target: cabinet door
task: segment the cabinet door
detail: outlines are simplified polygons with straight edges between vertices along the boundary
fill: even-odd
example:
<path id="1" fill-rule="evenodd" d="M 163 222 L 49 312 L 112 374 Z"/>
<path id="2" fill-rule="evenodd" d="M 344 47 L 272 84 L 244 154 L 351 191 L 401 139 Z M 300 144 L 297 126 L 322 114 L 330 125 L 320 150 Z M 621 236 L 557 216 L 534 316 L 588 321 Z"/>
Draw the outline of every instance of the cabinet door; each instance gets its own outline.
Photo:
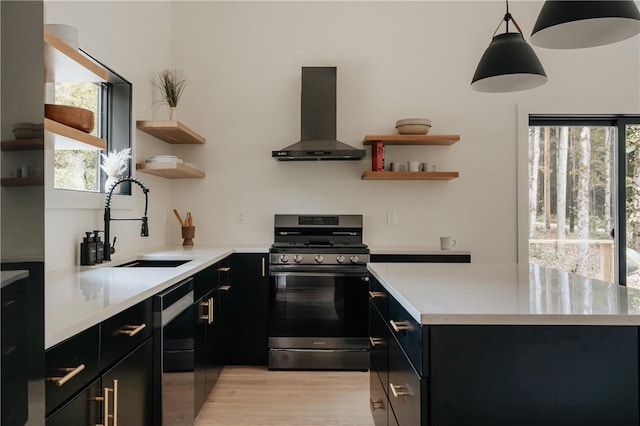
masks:
<path id="1" fill-rule="evenodd" d="M 427 426 L 427 404 L 422 405 L 423 397 L 426 397 L 425 379 L 421 379 L 412 366 L 409 360 L 395 339 L 391 337 L 389 339 L 389 393 L 388 397 L 394 413 L 399 424 L 403 426 Z"/>
<path id="2" fill-rule="evenodd" d="M 220 339 L 219 316 L 218 312 L 219 302 L 218 291 L 214 290 L 204 296 L 196 302 L 195 319 L 195 344 L 194 348 L 195 354 L 195 407 L 196 415 L 217 381 L 220 371 Z"/>
<path id="3" fill-rule="evenodd" d="M 102 386 L 111 390 L 106 396 L 109 413 L 116 417 L 118 426 L 131 426 L 152 425 L 153 403 L 152 393 L 153 389 L 152 370 L 153 348 L 152 339 L 147 339 L 144 343 L 123 359 L 102 376 Z"/>
<path id="4" fill-rule="evenodd" d="M 370 372 L 370 401 L 369 401 L 371 413 L 374 421 L 375 426 L 387 426 L 388 422 L 389 410 L 390 412 L 387 396 L 377 374 L 374 372 Z"/>
<path id="5" fill-rule="evenodd" d="M 267 365 L 267 317 L 268 289 L 267 254 L 255 253 L 237 253 L 231 256 L 231 265 L 230 288 L 222 293 L 222 338 L 223 358 L 224 364 L 239 365 Z"/>
<path id="6" fill-rule="evenodd" d="M 217 381 L 221 371 L 220 348 L 220 298 L 218 288 L 208 295 L 208 299 L 211 306 L 211 317 L 206 330 L 206 351 L 205 388 L 205 400 L 208 395 Z"/>
<path id="7" fill-rule="evenodd" d="M 103 414 L 103 403 L 96 399 L 102 396 L 101 380 L 97 379 L 80 393 L 75 397 L 52 414 L 46 421 L 46 426 L 67 426 L 71 425 L 78 426 L 93 426 L 98 424 L 102 424 Z"/>

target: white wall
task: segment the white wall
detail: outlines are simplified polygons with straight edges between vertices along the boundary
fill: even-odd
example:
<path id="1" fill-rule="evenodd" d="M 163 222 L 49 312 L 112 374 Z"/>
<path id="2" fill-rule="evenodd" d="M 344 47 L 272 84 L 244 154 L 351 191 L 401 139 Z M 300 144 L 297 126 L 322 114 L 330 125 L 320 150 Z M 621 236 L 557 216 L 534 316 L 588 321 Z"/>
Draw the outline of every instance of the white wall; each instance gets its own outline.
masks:
<path id="1" fill-rule="evenodd" d="M 136 236 L 137 228 L 127 234 L 116 231 L 121 251 L 164 242 L 159 234 L 164 227 L 167 243 L 180 243 L 178 226 L 170 210 L 192 211 L 197 226 L 195 243 L 271 244 L 274 213 L 362 213 L 365 217 L 365 242 L 371 245 L 413 245 L 436 246 L 439 235 L 454 235 L 460 248 L 472 250 L 473 261 L 515 261 L 517 248 L 517 104 L 530 103 L 556 110 L 567 103 L 596 108 L 603 102 L 639 105 L 639 38 L 605 47 L 575 51 L 536 50 L 550 78 L 547 86 L 514 94 L 485 94 L 472 91 L 468 85 L 478 62 L 504 12 L 504 3 L 495 1 L 355 2 L 177 2 L 173 3 L 133 2 L 93 2 L 49 3 L 49 22 L 69 23 L 80 28 L 81 45 L 134 83 L 134 111 L 137 118 L 162 118 L 167 112 L 151 108 L 150 75 L 169 64 L 185 71 L 191 80 L 177 110 L 180 120 L 207 138 L 206 145 L 171 147 L 137 131 L 133 135 L 138 162 L 158 153 L 172 153 L 198 165 L 207 173 L 206 179 L 170 180 L 140 174 L 150 187 L 152 237 L 148 243 Z M 386 161 L 429 160 L 441 170 L 459 170 L 461 178 L 450 181 L 362 181 L 361 174 L 370 167 L 370 156 L 360 162 L 276 162 L 270 152 L 299 140 L 300 78 L 301 66 L 338 66 L 338 139 L 359 147 L 365 134 L 393 133 L 395 119 L 424 116 L 433 119 L 432 133 L 461 135 L 461 141 L 450 147 L 388 147 Z M 83 229 L 101 224 L 101 211 L 48 211 L 47 241 L 48 251 L 59 250 L 57 238 L 67 241 L 61 251 L 75 247 Z M 517 2 L 510 9 L 528 37 L 542 2 Z M 398 211 L 398 225 L 386 225 L 386 210 Z M 246 224 L 236 224 L 235 212 L 245 213 Z M 60 220 L 72 217 L 73 225 L 59 227 Z M 62 264 L 70 260 L 66 252 L 57 254 Z M 102 31 L 115 37 L 105 38 Z"/>

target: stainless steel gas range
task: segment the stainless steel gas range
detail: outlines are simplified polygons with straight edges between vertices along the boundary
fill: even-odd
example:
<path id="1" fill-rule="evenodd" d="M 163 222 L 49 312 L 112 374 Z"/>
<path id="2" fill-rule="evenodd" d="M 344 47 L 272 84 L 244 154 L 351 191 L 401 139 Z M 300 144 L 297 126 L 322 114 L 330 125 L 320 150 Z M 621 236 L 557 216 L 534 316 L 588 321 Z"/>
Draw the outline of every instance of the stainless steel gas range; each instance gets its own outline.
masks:
<path id="1" fill-rule="evenodd" d="M 334 370 L 367 370 L 369 365 L 368 348 L 368 291 L 369 275 L 365 265 L 369 260 L 369 248 L 362 242 L 363 220 L 362 215 L 275 215 L 274 242 L 270 249 L 269 322 L 269 369 Z"/>

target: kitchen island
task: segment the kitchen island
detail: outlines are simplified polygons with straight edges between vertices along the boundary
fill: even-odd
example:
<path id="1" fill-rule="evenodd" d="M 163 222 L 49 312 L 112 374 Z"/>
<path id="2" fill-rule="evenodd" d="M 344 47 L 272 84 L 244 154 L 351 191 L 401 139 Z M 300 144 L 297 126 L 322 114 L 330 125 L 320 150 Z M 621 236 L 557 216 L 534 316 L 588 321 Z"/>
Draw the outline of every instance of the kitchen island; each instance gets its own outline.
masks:
<path id="1" fill-rule="evenodd" d="M 373 276 L 370 296 L 371 364 L 371 405 L 376 424 L 437 425 L 639 425 L 638 330 L 640 323 L 640 291 L 533 265 L 501 264 L 370 264 L 369 269 Z M 391 409 L 383 410 L 386 401 Z"/>

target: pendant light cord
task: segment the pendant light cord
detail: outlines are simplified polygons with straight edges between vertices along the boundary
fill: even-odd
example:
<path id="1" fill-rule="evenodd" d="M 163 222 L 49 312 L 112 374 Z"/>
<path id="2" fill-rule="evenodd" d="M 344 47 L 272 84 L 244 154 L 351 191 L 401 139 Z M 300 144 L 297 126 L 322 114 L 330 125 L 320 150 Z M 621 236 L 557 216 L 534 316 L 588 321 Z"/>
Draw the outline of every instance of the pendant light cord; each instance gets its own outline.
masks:
<path id="1" fill-rule="evenodd" d="M 499 29 L 502 24 L 503 21 L 506 22 L 506 31 L 508 34 L 509 30 L 509 21 L 512 21 L 514 25 L 523 39 L 524 39 L 524 36 L 522 31 L 520 27 L 509 11 L 509 7 L 508 0 L 504 0 L 506 1 L 506 13 L 496 29 L 493 34 L 492 38 L 495 37 L 495 36 Z"/>

